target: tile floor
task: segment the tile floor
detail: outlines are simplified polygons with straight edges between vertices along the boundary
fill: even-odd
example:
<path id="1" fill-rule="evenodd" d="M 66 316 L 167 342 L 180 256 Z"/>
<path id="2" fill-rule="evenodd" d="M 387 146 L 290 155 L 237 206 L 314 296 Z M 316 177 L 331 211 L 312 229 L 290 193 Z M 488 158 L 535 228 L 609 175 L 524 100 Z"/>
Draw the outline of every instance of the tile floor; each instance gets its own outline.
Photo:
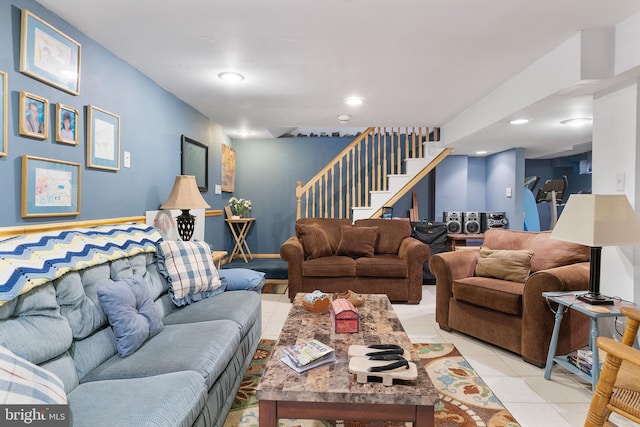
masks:
<path id="1" fill-rule="evenodd" d="M 431 342 L 443 342 L 454 343 L 460 351 L 502 402 L 520 423 L 522 427 L 577 427 L 583 425 L 592 394 L 590 385 L 562 368 L 555 366 L 550 381 L 545 380 L 543 376 L 544 371 L 522 361 L 519 356 L 459 333 L 450 333 L 440 330 L 435 320 L 435 286 L 423 286 L 423 299 L 420 305 L 394 304 L 394 308 L 412 342 L 416 343 Z M 289 310 L 290 304 L 287 295 L 262 294 L 263 339 L 277 339 Z M 637 426 L 637 424 L 612 416 L 611 420 L 616 422 L 620 426 Z"/>

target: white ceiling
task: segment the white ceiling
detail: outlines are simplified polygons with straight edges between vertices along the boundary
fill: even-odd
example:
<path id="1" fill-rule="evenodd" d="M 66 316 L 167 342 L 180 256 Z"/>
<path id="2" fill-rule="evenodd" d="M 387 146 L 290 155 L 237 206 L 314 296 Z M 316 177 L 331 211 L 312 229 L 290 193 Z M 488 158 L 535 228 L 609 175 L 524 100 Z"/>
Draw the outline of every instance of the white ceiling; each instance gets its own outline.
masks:
<path id="1" fill-rule="evenodd" d="M 235 138 L 237 129 L 251 129 L 254 137 L 278 136 L 287 132 L 295 134 L 302 128 L 329 132 L 368 126 L 440 126 L 580 30 L 609 28 L 640 10 L 639 0 L 386 0 L 188 0 L 178 1 L 156 0 L 38 0 L 40 3 L 223 127 L 224 132 Z M 578 131 L 554 124 L 578 108 L 591 116 L 591 96 L 583 94 L 553 97 L 521 111 L 536 119 L 515 131 L 497 123 L 456 143 L 456 152 L 469 154 L 483 144 L 491 153 L 517 145 L 527 148 L 527 157 L 548 157 L 591 141 L 590 125 Z M 216 77 L 222 71 L 235 71 L 244 74 L 245 81 L 229 86 Z M 366 102 L 360 107 L 347 107 L 342 101 L 349 95 L 363 96 Z M 338 124 L 337 115 L 352 114 L 349 125 Z"/>

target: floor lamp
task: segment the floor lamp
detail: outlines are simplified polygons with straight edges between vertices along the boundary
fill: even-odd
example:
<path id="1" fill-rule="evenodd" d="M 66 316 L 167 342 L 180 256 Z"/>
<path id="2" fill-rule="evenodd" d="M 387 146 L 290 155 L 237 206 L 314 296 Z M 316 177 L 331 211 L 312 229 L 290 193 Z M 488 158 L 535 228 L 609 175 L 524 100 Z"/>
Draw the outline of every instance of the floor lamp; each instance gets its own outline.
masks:
<path id="1" fill-rule="evenodd" d="M 170 194 L 166 201 L 161 207 L 161 209 L 181 209 L 183 213 L 176 218 L 178 233 L 183 241 L 189 241 L 192 237 L 195 226 L 195 217 L 189 213 L 189 209 L 205 209 L 210 207 L 201 195 L 195 180 L 195 176 L 187 175 L 181 175 L 175 177 L 174 185 Z"/>
<path id="2" fill-rule="evenodd" d="M 589 292 L 577 298 L 592 305 L 613 305 L 613 299 L 600 294 L 600 279 L 601 251 L 603 246 L 611 246 L 634 245 L 640 244 L 640 222 L 625 195 L 574 194 L 570 196 L 550 237 L 559 240 L 581 244 L 591 248 Z"/>

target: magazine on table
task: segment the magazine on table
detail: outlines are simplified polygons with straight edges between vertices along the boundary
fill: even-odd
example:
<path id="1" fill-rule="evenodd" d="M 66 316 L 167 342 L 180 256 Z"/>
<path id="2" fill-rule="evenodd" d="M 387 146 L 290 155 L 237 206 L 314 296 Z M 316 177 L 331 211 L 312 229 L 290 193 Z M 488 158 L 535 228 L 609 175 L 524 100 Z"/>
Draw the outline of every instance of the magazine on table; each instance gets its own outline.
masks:
<path id="1" fill-rule="evenodd" d="M 284 358 L 283 356 L 282 361 L 296 371 L 300 373 L 324 364 L 336 362 L 334 349 L 326 345 L 319 341 L 314 339 L 298 344 L 296 344 L 283 348 Z"/>

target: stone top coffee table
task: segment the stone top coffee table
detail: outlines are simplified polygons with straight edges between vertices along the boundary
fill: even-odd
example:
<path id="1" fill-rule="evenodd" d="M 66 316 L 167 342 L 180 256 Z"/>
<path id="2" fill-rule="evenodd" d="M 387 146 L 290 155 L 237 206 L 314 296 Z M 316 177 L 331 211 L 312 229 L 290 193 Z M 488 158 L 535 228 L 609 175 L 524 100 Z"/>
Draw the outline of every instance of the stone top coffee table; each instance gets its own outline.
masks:
<path id="1" fill-rule="evenodd" d="M 302 304 L 304 294 L 298 293 L 295 299 L 265 372 L 257 388 L 257 397 L 259 401 L 259 427 L 276 427 L 278 419 L 288 418 L 373 421 L 411 421 L 415 427 L 434 426 L 434 404 L 437 398 L 437 394 L 410 342 L 386 295 L 363 295 L 365 302 L 358 310 L 360 318 L 360 332 L 353 334 L 335 334 L 330 317 L 330 312 L 314 313 L 305 310 Z M 400 345 L 405 351 L 405 357 L 418 365 L 418 377 L 416 381 L 385 386 L 378 382 L 357 383 L 355 375 L 348 372 L 348 347 L 353 344 L 367 345 L 379 343 Z M 300 343 L 314 338 L 334 348 L 338 363 L 320 366 L 302 374 L 297 373 L 282 362 L 282 348 L 296 343 Z"/>

